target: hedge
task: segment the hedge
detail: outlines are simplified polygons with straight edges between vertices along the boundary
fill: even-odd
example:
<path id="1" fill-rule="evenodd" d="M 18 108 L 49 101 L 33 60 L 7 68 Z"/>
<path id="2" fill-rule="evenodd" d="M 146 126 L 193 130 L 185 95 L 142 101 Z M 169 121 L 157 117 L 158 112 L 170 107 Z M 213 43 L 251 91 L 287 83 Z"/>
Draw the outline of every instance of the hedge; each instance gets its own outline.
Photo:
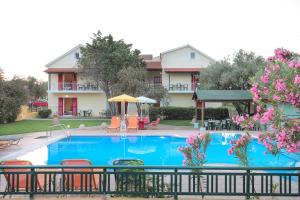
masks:
<path id="1" fill-rule="evenodd" d="M 40 110 L 38 113 L 41 118 L 48 118 L 51 113 L 52 113 L 51 109 L 47 109 L 43 110 Z"/>
<path id="2" fill-rule="evenodd" d="M 162 107 L 158 108 L 154 107 L 150 107 L 149 114 L 151 121 L 156 119 L 159 116 L 164 116 L 164 119 L 171 120 L 191 120 L 194 116 L 195 108 L 189 107 L 188 108 L 182 107 Z M 205 108 L 204 115 L 205 120 L 210 119 L 217 119 L 217 120 L 230 118 L 229 117 L 229 113 L 227 108 L 221 108 Z M 198 109 L 198 113 L 197 118 L 200 119 L 201 117 L 201 109 Z"/>

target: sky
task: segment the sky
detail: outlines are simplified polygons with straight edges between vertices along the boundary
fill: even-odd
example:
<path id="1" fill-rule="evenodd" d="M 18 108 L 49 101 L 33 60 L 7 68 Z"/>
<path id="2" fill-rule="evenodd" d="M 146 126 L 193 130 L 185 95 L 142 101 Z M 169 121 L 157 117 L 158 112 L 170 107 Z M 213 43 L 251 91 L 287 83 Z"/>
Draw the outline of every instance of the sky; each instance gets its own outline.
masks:
<path id="1" fill-rule="evenodd" d="M 30 75 L 42 80 L 47 80 L 47 74 L 42 71 L 46 69 L 45 65 L 80 43 L 84 44 L 91 41 L 92 34 L 100 30 L 104 35 L 111 34 L 117 39 L 123 39 L 127 43 L 132 43 L 134 48 L 139 49 L 142 53 L 157 55 L 161 52 L 187 44 L 191 45 L 213 58 L 219 60 L 241 49 L 254 52 L 265 57 L 272 56 L 274 48 L 283 47 L 300 54 L 300 27 L 299 23 L 300 17 L 300 0 L 177 0 L 94 0 L 0 0 L 0 66 L 4 71 L 6 77 L 10 79 L 14 75 L 26 77 Z"/>

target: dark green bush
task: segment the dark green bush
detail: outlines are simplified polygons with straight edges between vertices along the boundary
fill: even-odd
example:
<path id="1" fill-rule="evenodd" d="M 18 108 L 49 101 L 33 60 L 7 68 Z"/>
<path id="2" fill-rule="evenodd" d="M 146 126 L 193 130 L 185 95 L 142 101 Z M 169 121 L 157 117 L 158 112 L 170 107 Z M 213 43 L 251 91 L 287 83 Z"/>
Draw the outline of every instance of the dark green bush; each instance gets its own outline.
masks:
<path id="1" fill-rule="evenodd" d="M 23 85 L 16 81 L 17 80 L 6 81 L 0 80 L 0 124 L 6 123 L 10 123 L 15 121 L 17 117 L 21 110 L 21 105 L 24 104 L 26 97 L 25 99 L 25 94 L 24 90 Z"/>
<path id="2" fill-rule="evenodd" d="M 51 113 L 52 113 L 51 109 L 43 109 L 45 110 L 40 110 L 38 113 L 41 118 L 48 118 Z"/>
<path id="3" fill-rule="evenodd" d="M 153 121 L 157 119 L 157 117 L 161 116 L 162 115 L 161 112 L 160 108 L 156 107 L 150 107 L 149 111 L 149 115 L 150 121 Z"/>
<path id="4" fill-rule="evenodd" d="M 195 110 L 196 109 L 191 107 L 187 108 L 181 107 L 164 107 L 158 108 L 152 107 L 154 108 L 150 108 L 149 113 L 150 119 L 151 121 L 155 120 L 158 116 L 163 116 L 168 120 L 191 120 L 194 116 Z M 227 108 L 205 108 L 204 114 L 205 113 L 204 117 L 206 120 L 209 119 L 217 119 L 217 120 L 229 118 L 229 113 Z M 200 119 L 201 117 L 201 109 L 198 109 L 198 114 L 197 118 Z"/>

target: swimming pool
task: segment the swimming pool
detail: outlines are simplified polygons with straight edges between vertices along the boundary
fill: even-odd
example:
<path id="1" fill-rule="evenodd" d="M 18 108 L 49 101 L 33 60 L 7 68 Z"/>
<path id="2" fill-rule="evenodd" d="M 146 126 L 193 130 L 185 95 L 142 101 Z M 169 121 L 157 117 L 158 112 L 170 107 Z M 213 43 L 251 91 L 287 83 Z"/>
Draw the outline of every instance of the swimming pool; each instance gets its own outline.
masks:
<path id="1" fill-rule="evenodd" d="M 94 165 L 111 165 L 113 160 L 118 159 L 133 159 L 131 158 L 144 160 L 145 165 L 170 166 L 182 166 L 183 156 L 177 149 L 186 144 L 186 139 L 181 137 L 167 136 L 128 136 L 124 137 L 120 136 L 72 136 L 58 141 L 19 157 L 18 159 L 24 159 L 32 161 L 35 164 L 46 164 L 50 165 L 55 164 L 60 164 L 61 161 L 65 159 L 90 159 Z M 264 154 L 265 148 L 254 139 L 249 146 L 249 158 L 251 166 L 295 166 L 296 163 L 300 161 L 300 156 L 296 154 L 286 154 L 275 156 L 268 154 Z M 234 134 L 212 134 L 212 141 L 207 150 L 207 164 L 239 164 L 238 160 L 233 156 L 228 156 L 227 151 L 230 146 L 230 140 L 239 135 Z"/>

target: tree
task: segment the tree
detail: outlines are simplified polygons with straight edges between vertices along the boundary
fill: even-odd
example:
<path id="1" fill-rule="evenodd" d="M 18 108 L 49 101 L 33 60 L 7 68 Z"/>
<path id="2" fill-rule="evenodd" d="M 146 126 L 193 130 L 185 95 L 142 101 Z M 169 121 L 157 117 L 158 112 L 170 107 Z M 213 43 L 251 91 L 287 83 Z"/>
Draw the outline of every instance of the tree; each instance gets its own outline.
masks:
<path id="1" fill-rule="evenodd" d="M 264 58 L 260 56 L 256 56 L 254 52 L 247 52 L 243 50 L 239 50 L 234 56 L 232 64 L 229 59 L 230 58 L 226 58 L 210 65 L 202 72 L 201 72 L 199 77 L 200 83 L 200 89 L 214 89 L 219 90 L 217 89 L 230 90 L 248 90 L 251 86 L 250 82 L 250 78 L 254 76 L 256 72 L 260 70 L 264 66 L 265 62 Z M 244 113 L 247 107 L 247 106 L 241 103 L 233 103 L 236 109 L 239 114 Z"/>
<path id="2" fill-rule="evenodd" d="M 251 92 L 253 95 L 253 101 L 257 104 L 256 113 L 251 120 L 248 116 L 236 116 L 236 122 L 243 125 L 247 129 L 252 128 L 256 122 L 269 127 L 265 133 L 258 135 L 258 140 L 266 147 L 268 151 L 274 154 L 280 153 L 283 149 L 289 152 L 295 152 L 300 150 L 300 132 L 299 119 L 296 120 L 288 118 L 282 110 L 282 105 L 289 104 L 297 110 L 300 111 L 300 55 L 296 54 L 285 49 L 278 48 L 274 51 L 275 55 L 269 58 L 264 70 L 257 73 L 257 75 L 253 78 Z"/>
<path id="3" fill-rule="evenodd" d="M 29 76 L 28 76 L 26 80 L 27 83 L 28 95 L 30 99 L 36 99 L 34 100 L 45 98 L 47 95 L 47 88 L 48 83 L 43 81 L 38 81 L 35 77 Z"/>
<path id="4" fill-rule="evenodd" d="M 135 96 L 143 95 L 148 89 L 146 77 L 146 63 L 141 59 L 139 50 L 133 49 L 131 44 L 127 44 L 122 40 L 114 40 L 113 35 L 103 36 L 99 30 L 94 36 L 91 43 L 87 43 L 85 48 L 81 48 L 81 57 L 79 62 L 80 66 L 80 73 L 87 78 L 99 86 L 104 92 L 107 98 L 124 93 Z M 116 111 L 113 104 L 109 104 L 112 112 Z"/>
<path id="5" fill-rule="evenodd" d="M 21 105 L 23 104 L 26 98 L 23 85 L 22 85 L 20 81 L 16 80 L 12 79 L 14 80 L 6 81 L 0 81 L 0 124 L 5 123 L 14 122 L 20 112 Z"/>

